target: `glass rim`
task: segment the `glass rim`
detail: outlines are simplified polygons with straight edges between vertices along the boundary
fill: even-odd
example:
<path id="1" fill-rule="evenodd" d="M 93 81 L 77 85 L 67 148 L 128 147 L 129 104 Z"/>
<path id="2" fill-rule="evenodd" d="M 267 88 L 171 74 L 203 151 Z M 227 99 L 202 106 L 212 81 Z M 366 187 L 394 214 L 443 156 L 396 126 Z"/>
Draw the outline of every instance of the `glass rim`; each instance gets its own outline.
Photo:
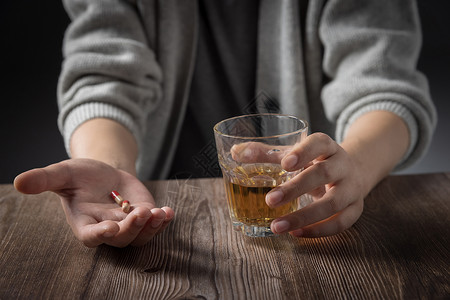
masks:
<path id="1" fill-rule="evenodd" d="M 256 113 L 254 114 L 248 114 L 236 116 L 224 119 L 215 124 L 213 128 L 215 133 L 219 134 L 221 136 L 231 138 L 247 140 L 253 140 L 264 139 L 277 138 L 301 133 L 308 129 L 308 122 L 297 117 L 291 115 L 275 113 Z M 303 126 L 303 127 L 297 130 L 286 133 L 276 135 L 251 137 L 249 136 L 240 136 L 228 134 L 222 132 L 217 128 L 224 123 L 233 120 L 251 117 L 256 117 L 258 116 L 268 116 L 285 117 L 291 119 L 299 121 Z"/>

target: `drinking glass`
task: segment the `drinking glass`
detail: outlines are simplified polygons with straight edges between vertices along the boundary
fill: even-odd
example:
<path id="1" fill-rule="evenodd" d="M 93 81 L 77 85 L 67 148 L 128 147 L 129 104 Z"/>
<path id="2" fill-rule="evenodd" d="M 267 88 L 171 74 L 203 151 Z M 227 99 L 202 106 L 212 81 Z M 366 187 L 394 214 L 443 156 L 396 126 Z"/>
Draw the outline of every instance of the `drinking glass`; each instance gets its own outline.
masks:
<path id="1" fill-rule="evenodd" d="M 284 156 L 289 153 L 293 146 L 301 141 L 307 136 L 308 126 L 306 122 L 293 116 L 267 113 L 268 114 L 255 114 L 239 116 L 223 120 L 214 126 L 214 131 L 219 163 L 222 171 L 227 197 L 228 206 L 232 223 L 236 230 L 241 230 L 244 234 L 254 237 L 265 237 L 274 235 L 270 228 L 271 222 L 278 217 L 299 210 L 299 198 L 276 208 L 270 208 L 265 201 L 266 194 L 272 189 L 296 176 L 301 171 L 288 172 L 281 167 L 281 161 Z"/>

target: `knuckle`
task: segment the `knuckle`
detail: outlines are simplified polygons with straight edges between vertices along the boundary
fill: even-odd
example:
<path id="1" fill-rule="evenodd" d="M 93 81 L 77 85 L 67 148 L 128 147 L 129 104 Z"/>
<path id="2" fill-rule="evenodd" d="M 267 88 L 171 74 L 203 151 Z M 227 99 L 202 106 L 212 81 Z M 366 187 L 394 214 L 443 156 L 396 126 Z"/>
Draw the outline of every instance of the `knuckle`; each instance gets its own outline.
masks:
<path id="1" fill-rule="evenodd" d="M 320 132 L 314 134 L 314 138 L 319 142 L 325 144 L 329 144 L 333 141 L 332 140 L 327 134 Z"/>
<path id="2" fill-rule="evenodd" d="M 320 161 L 316 163 L 315 162 L 315 167 L 316 171 L 321 178 L 328 183 L 330 183 L 333 179 L 334 178 L 333 173 L 332 166 L 331 168 L 330 164 L 325 161 Z"/>
<path id="3" fill-rule="evenodd" d="M 290 199 L 294 200 L 304 193 L 302 185 L 295 183 L 292 179 L 290 183 L 288 180 L 288 182 L 284 184 L 279 186 L 279 187 L 281 191 L 284 195 L 285 200 Z"/>
<path id="4" fill-rule="evenodd" d="M 337 144 L 336 143 L 331 137 L 324 133 L 318 132 L 318 133 L 311 134 L 309 143 L 308 143 L 310 147 L 316 149 L 316 151 L 321 152 L 322 154 L 335 152 Z"/>
<path id="5" fill-rule="evenodd" d="M 84 235 L 80 233 L 79 233 L 75 235 L 78 239 L 80 241 L 87 247 L 90 248 L 94 248 L 99 245 L 98 241 L 94 240 L 95 239 L 90 238 L 86 235 Z"/>
<path id="6" fill-rule="evenodd" d="M 293 184 L 292 187 L 292 191 L 290 193 L 292 197 L 293 198 L 297 198 L 302 192 L 303 194 L 302 187 L 300 184 Z"/>
<path id="7" fill-rule="evenodd" d="M 91 239 L 89 239 L 87 235 L 76 227 L 72 227 L 72 230 L 75 237 L 84 245 L 89 248 L 91 248 L 95 247 Z"/>
<path id="8" fill-rule="evenodd" d="M 90 238 L 87 236 L 80 233 L 81 234 L 75 234 L 75 235 L 79 241 L 81 241 L 86 247 L 90 248 L 94 248 L 99 245 L 99 243 L 91 238 Z"/>
<path id="9" fill-rule="evenodd" d="M 341 201 L 340 201 L 334 197 L 333 197 L 329 199 L 328 199 L 326 203 L 327 203 L 328 211 L 328 213 L 330 216 L 335 214 L 342 210 L 341 203 Z"/>
<path id="10" fill-rule="evenodd" d="M 309 224 L 308 221 L 309 223 L 307 216 L 304 215 L 299 212 L 294 216 L 293 216 L 292 220 L 290 220 L 292 228 L 299 228 L 304 227 L 304 226 Z"/>

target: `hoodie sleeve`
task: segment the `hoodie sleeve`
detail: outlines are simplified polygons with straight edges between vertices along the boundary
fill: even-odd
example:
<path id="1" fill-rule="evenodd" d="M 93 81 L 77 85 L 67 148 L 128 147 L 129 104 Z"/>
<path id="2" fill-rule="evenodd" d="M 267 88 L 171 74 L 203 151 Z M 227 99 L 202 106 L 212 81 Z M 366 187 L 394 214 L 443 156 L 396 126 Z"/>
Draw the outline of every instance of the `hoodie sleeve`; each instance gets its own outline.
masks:
<path id="1" fill-rule="evenodd" d="M 93 118 L 109 118 L 119 122 L 129 129 L 135 137 L 138 145 L 142 144 L 147 116 L 161 98 L 161 88 L 162 74 L 151 46 L 151 32 L 148 32 L 152 20 L 147 20 L 145 33 L 137 7 L 132 1 L 110 0 L 65 0 L 64 5 L 67 12 L 72 21 L 66 32 L 63 44 L 63 53 L 64 59 L 58 85 L 58 104 L 59 108 L 58 125 L 63 136 L 68 153 L 71 134 L 81 123 Z"/>
<path id="2" fill-rule="evenodd" d="M 336 123 L 336 141 L 342 142 L 350 125 L 360 116 L 370 111 L 379 110 L 389 111 L 401 117 L 408 126 L 410 137 L 410 145 L 405 155 L 396 167 L 396 171 L 410 166 L 425 154 L 430 143 L 437 121 L 436 111 L 431 99 L 426 78 L 416 68 L 421 45 L 421 29 L 416 3 L 411 0 L 371 0 L 367 1 L 351 0 L 329 0 L 324 9 L 319 31 L 320 37 L 324 47 L 323 71 L 330 80 L 323 88 L 322 97 L 327 117 Z"/>

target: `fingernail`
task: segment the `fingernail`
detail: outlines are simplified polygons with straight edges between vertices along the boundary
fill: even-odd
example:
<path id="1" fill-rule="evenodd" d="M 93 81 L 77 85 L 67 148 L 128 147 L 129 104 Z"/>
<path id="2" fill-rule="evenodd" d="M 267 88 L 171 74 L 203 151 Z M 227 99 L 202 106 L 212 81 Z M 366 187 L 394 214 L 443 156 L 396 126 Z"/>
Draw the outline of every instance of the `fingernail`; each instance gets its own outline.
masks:
<path id="1" fill-rule="evenodd" d="M 162 219 L 156 219 L 152 220 L 150 224 L 152 228 L 157 228 L 161 225 L 164 220 Z"/>
<path id="2" fill-rule="evenodd" d="M 291 169 L 295 167 L 298 162 L 298 160 L 297 156 L 293 155 L 288 155 L 290 156 L 285 157 L 283 162 L 285 170 L 286 169 Z"/>
<path id="3" fill-rule="evenodd" d="M 290 225 L 288 221 L 286 220 L 280 220 L 275 222 L 274 221 L 273 227 L 275 231 L 275 233 L 283 233 L 287 231 L 289 229 Z"/>
<path id="4" fill-rule="evenodd" d="M 279 190 L 275 190 L 268 193 L 266 197 L 266 203 L 270 206 L 274 206 L 281 202 L 282 201 L 284 196 L 283 192 Z"/>
<path id="5" fill-rule="evenodd" d="M 247 148 L 242 152 L 241 158 L 244 159 L 248 160 L 252 158 L 253 154 L 253 151 L 251 149 Z"/>

